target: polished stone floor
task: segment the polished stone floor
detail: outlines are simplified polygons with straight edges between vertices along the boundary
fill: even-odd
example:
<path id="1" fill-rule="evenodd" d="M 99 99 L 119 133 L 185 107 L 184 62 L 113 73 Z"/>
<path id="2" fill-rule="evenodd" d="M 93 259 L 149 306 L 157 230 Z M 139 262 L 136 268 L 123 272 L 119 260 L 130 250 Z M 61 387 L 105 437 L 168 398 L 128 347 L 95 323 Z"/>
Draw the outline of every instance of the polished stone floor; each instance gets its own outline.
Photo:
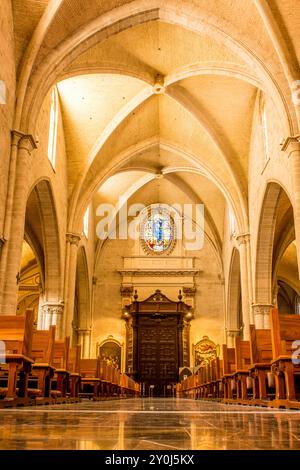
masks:
<path id="1" fill-rule="evenodd" d="M 242 449 L 300 449 L 300 412 L 227 405 L 189 400 L 163 399 L 131 399 L 93 403 L 87 401 L 80 404 L 47 406 L 34 408 L 4 409 L 0 410 L 0 449 L 5 450 L 41 449 L 104 450 L 153 450 Z"/>

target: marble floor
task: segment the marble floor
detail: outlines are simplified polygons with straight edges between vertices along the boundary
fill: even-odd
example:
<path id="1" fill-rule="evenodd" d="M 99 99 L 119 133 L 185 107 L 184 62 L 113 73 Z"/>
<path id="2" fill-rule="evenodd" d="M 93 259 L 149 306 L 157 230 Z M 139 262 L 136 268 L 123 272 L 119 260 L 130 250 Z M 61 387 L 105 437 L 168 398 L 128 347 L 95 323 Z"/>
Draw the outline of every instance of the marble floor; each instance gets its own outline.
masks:
<path id="1" fill-rule="evenodd" d="M 183 450 L 244 449 L 300 449 L 300 412 L 296 411 L 236 406 L 190 400 L 153 398 L 155 399 L 134 399 L 93 403 L 87 401 L 79 404 L 44 406 L 34 408 L 0 409 L 0 450 L 46 449 L 97 450 L 172 450 L 179 449 Z"/>

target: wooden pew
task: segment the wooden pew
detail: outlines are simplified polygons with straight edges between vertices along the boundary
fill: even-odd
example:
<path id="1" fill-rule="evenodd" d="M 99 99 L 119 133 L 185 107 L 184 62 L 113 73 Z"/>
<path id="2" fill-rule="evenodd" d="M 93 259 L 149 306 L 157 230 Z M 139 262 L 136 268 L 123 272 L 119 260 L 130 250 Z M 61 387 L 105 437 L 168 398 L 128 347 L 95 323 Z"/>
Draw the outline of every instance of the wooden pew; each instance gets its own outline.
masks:
<path id="1" fill-rule="evenodd" d="M 206 385 L 205 387 L 206 381 L 206 368 L 205 366 L 201 366 L 198 370 L 198 374 L 199 392 L 199 397 L 200 399 L 204 399 L 206 394 Z"/>
<path id="2" fill-rule="evenodd" d="M 124 373 L 122 373 L 121 376 L 121 396 L 124 398 L 135 397 L 135 398 L 139 396 L 140 391 L 139 386 L 139 384 L 135 382 L 132 378 L 128 376 Z"/>
<path id="3" fill-rule="evenodd" d="M 81 349 L 81 344 L 69 349 L 68 363 L 67 368 L 70 373 L 70 392 L 69 396 L 71 402 L 80 402 L 80 397 L 79 397 L 81 377 L 80 371 Z"/>
<path id="4" fill-rule="evenodd" d="M 208 363 L 204 366 L 204 381 L 203 386 L 204 398 L 207 399 L 212 398 L 212 374 L 211 365 L 212 364 Z"/>
<path id="5" fill-rule="evenodd" d="M 54 353 L 55 331 L 55 326 L 50 326 L 50 330 L 37 330 L 33 332 L 32 349 L 32 357 L 34 361 L 32 372 L 30 380 L 37 378 L 37 390 L 33 391 L 31 389 L 30 394 L 36 397 L 36 404 L 47 404 L 52 403 L 53 400 L 50 395 L 51 380 L 54 376 L 53 357 Z"/>
<path id="6" fill-rule="evenodd" d="M 293 348 L 293 342 L 300 339 L 300 315 L 295 315 L 279 314 L 277 309 L 273 309 L 270 316 L 271 327 L 272 349 L 272 371 L 275 375 L 275 383 L 276 393 L 273 405 L 277 407 L 295 408 L 300 410 L 300 364 L 293 363 L 292 356 L 295 351 L 295 344 Z"/>
<path id="7" fill-rule="evenodd" d="M 200 368 L 196 371 L 197 379 L 197 399 L 202 399 L 202 395 L 203 389 L 202 391 L 203 379 L 203 374 L 202 367 L 198 367 Z"/>
<path id="8" fill-rule="evenodd" d="M 55 369 L 55 375 L 51 382 L 51 396 L 55 397 L 57 403 L 67 403 L 67 395 L 69 392 L 69 386 L 70 372 L 68 369 L 68 361 L 69 353 L 70 337 L 67 337 L 63 340 L 55 340 L 54 346 L 53 365 Z"/>
<path id="9" fill-rule="evenodd" d="M 250 341 L 244 341 L 239 338 L 241 337 L 235 337 L 235 356 L 236 370 L 233 376 L 235 382 L 236 392 L 236 401 L 241 404 L 247 404 L 250 397 L 251 399 L 250 393 L 252 396 L 252 380 L 249 376 L 249 368 L 251 364 L 250 345 Z"/>
<path id="10" fill-rule="evenodd" d="M 114 367 L 113 370 L 113 377 L 112 386 L 113 384 L 112 394 L 114 398 L 119 398 L 121 394 L 121 386 L 120 382 L 121 378 L 120 370 L 118 368 Z"/>
<path id="11" fill-rule="evenodd" d="M 224 396 L 223 401 L 226 403 L 231 401 L 233 397 L 233 390 L 232 386 L 234 382 L 233 381 L 233 374 L 236 369 L 235 348 L 230 348 L 226 346 L 228 345 L 222 344 L 223 367 L 223 375 L 222 379 Z"/>
<path id="12" fill-rule="evenodd" d="M 99 376 L 101 380 L 100 385 L 100 396 L 102 399 L 107 398 L 110 396 L 110 391 L 109 372 L 108 365 L 106 361 L 102 359 L 99 359 Z"/>
<path id="13" fill-rule="evenodd" d="M 33 328 L 34 313 L 32 309 L 27 309 L 24 316 L 6 315 L 0 316 L 0 340 L 4 342 L 6 350 L 5 355 L 0 357 L 0 372 L 1 380 L 5 382 L 3 387 L 1 387 L 0 394 L 4 399 L 0 401 L 0 406 L 32 404 L 33 402 L 28 396 L 28 376 L 31 371 L 33 360 L 31 356 Z M 17 388 L 17 380 L 18 382 L 18 391 Z"/>
<path id="14" fill-rule="evenodd" d="M 79 396 L 82 397 L 86 397 L 91 398 L 95 401 L 100 399 L 101 395 L 101 389 L 100 366 L 100 359 L 81 359 L 80 362 L 81 384 L 81 390 Z"/>
<path id="15" fill-rule="evenodd" d="M 249 373 L 253 380 L 253 398 L 248 402 L 252 404 L 268 406 L 268 402 L 275 397 L 275 381 L 273 385 L 271 369 L 272 353 L 272 346 L 271 333 L 270 329 L 256 329 L 254 325 L 250 325 L 250 348 L 251 364 L 249 368 Z"/>
<path id="16" fill-rule="evenodd" d="M 223 361 L 218 357 L 215 358 L 211 360 L 212 378 L 212 397 L 213 399 L 218 401 L 223 398 L 222 378 L 223 374 Z"/>

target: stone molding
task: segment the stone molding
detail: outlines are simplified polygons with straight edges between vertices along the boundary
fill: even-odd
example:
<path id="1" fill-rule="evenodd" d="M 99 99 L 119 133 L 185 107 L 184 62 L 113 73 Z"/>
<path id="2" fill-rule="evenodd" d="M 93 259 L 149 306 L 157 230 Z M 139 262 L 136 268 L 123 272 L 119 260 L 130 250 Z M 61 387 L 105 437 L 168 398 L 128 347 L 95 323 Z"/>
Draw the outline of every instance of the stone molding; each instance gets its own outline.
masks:
<path id="1" fill-rule="evenodd" d="M 193 276 L 199 273 L 199 270 L 195 269 L 177 270 L 163 270 L 159 271 L 159 270 L 150 269 L 148 270 L 122 270 L 118 271 L 121 275 L 126 276 L 165 276 L 163 277 L 172 276 L 188 276 L 192 275 Z"/>

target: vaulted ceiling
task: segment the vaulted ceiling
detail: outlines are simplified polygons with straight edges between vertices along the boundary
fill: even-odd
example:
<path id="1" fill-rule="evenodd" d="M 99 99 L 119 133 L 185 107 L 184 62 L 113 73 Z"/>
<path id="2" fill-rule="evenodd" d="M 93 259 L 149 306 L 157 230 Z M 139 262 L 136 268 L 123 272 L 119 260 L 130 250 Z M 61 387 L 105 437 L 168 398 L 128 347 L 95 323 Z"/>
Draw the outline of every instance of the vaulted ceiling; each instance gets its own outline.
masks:
<path id="1" fill-rule="evenodd" d="M 296 126 L 296 119 L 290 100 L 289 81 L 298 68 L 299 40 L 296 17 L 300 18 L 300 3 L 289 0 L 255 1 L 244 0 L 194 1 L 58 0 L 13 0 L 16 59 L 19 73 L 19 97 L 17 115 L 21 124 L 34 122 L 34 107 L 57 82 L 66 143 L 70 213 L 75 215 L 77 207 L 84 208 L 92 199 L 95 205 L 103 201 L 115 203 L 120 196 L 137 199 L 157 198 L 170 200 L 181 194 L 183 199 L 206 203 L 208 228 L 217 246 L 222 244 L 226 203 L 232 206 L 242 231 L 241 221 L 247 212 L 249 151 L 256 98 L 260 88 L 272 99 L 275 112 L 282 116 L 285 111 L 290 126 Z M 157 174 L 164 175 L 158 181 Z"/>

